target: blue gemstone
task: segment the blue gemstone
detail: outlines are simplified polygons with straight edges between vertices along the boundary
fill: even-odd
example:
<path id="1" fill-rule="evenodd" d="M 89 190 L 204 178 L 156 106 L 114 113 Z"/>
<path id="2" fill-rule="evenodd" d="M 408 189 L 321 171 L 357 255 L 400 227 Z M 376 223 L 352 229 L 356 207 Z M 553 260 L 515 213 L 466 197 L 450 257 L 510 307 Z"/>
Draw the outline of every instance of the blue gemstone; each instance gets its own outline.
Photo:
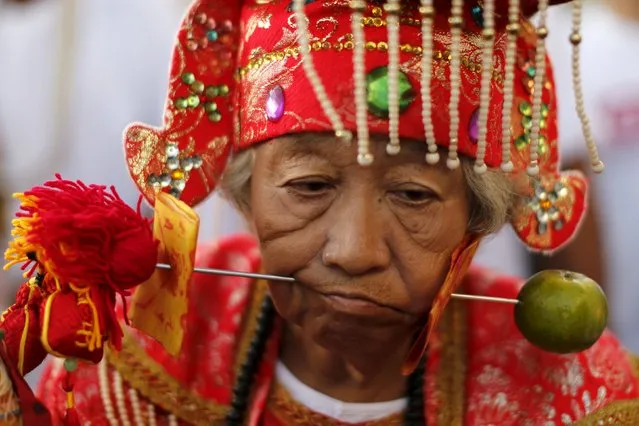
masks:
<path id="1" fill-rule="evenodd" d="M 480 28 L 484 28 L 483 8 L 478 4 L 475 4 L 471 9 L 471 14 L 475 22 Z"/>
<path id="2" fill-rule="evenodd" d="M 212 42 L 216 41 L 217 40 L 219 35 L 217 31 L 215 30 L 209 30 L 207 33 L 207 39 Z"/>

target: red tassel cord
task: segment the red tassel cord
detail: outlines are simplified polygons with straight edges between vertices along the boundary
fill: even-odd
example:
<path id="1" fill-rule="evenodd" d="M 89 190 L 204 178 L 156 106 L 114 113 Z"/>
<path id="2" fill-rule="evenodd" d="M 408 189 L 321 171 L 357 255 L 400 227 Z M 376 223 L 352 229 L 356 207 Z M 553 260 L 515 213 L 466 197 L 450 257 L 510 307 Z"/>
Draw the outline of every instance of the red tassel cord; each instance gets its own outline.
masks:
<path id="1" fill-rule="evenodd" d="M 75 381 L 74 372 L 77 368 L 77 361 L 73 359 L 66 359 L 64 364 L 66 371 L 66 376 L 64 381 L 62 384 L 62 388 L 66 394 L 67 399 L 66 404 L 66 413 L 64 421 L 64 426 L 81 426 L 78 413 L 75 406 L 74 389 Z"/>

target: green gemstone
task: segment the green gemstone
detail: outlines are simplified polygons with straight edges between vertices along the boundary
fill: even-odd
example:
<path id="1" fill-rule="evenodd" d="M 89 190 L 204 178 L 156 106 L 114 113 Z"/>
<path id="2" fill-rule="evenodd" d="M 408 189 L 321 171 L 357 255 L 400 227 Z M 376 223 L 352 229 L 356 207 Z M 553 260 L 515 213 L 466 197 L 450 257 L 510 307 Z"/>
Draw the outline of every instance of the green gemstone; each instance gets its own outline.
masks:
<path id="1" fill-rule="evenodd" d="M 536 71 L 534 67 L 533 66 L 529 66 L 526 70 L 527 75 L 531 78 L 534 78 L 536 74 Z"/>
<path id="2" fill-rule="evenodd" d="M 181 78 L 183 82 L 184 83 L 190 85 L 194 83 L 195 83 L 196 79 L 193 73 L 188 72 L 182 74 Z"/>
<path id="3" fill-rule="evenodd" d="M 187 98 L 188 106 L 192 108 L 198 107 L 200 103 L 200 99 L 199 96 L 195 95 L 192 95 Z"/>
<path id="4" fill-rule="evenodd" d="M 532 121 L 533 123 L 532 117 L 526 116 L 524 116 L 522 120 L 522 127 L 523 125 L 524 129 L 529 130 L 532 128 Z"/>
<path id="5" fill-rule="evenodd" d="M 522 150 L 526 148 L 530 142 L 530 137 L 528 133 L 522 135 L 515 140 L 515 145 L 517 149 Z"/>
<path id="6" fill-rule="evenodd" d="M 549 114 L 549 105 L 547 104 L 542 104 L 542 116 L 545 118 L 547 118 Z"/>
<path id="7" fill-rule="evenodd" d="M 217 111 L 218 107 L 216 103 L 214 102 L 206 102 L 204 106 L 205 110 L 207 113 L 211 113 L 215 111 Z"/>
<path id="8" fill-rule="evenodd" d="M 520 113 L 524 115 L 525 116 L 531 117 L 532 115 L 532 107 L 530 103 L 526 102 L 522 102 L 521 104 L 520 102 L 519 109 Z"/>
<path id="9" fill-rule="evenodd" d="M 186 109 L 188 107 L 188 103 L 186 99 L 184 98 L 179 98 L 174 101 L 174 103 L 175 107 L 180 110 Z"/>
<path id="10" fill-rule="evenodd" d="M 216 97 L 220 95 L 220 91 L 218 87 L 216 86 L 210 86 L 206 88 L 205 94 L 208 98 L 212 98 Z"/>
<path id="11" fill-rule="evenodd" d="M 229 87 L 226 85 L 223 85 L 219 86 L 219 92 L 221 96 L 227 96 L 229 93 Z"/>
<path id="12" fill-rule="evenodd" d="M 214 111 L 208 115 L 209 120 L 216 123 L 220 121 L 222 117 L 220 113 L 218 111 Z"/>
<path id="13" fill-rule="evenodd" d="M 195 93 L 200 94 L 204 91 L 205 87 L 205 86 L 202 82 L 196 81 L 192 84 L 191 85 L 191 90 Z"/>
<path id="14" fill-rule="evenodd" d="M 388 118 L 389 114 L 388 93 L 388 67 L 384 66 L 375 69 L 368 73 L 367 78 L 367 100 L 369 111 L 376 116 L 383 118 Z M 399 88 L 399 100 L 400 112 L 405 111 L 415 99 L 415 94 L 412 86 L 406 74 L 400 71 L 398 84 Z"/>
<path id="15" fill-rule="evenodd" d="M 547 127 L 547 121 L 545 119 L 541 119 L 540 122 L 540 128 L 542 129 L 546 129 Z"/>

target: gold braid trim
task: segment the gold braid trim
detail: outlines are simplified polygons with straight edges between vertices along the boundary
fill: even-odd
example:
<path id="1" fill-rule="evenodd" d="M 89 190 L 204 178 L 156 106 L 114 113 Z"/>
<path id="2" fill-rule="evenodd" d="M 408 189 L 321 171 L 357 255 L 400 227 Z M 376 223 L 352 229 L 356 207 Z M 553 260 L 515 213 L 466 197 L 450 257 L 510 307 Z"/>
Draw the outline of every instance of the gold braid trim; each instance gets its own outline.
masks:
<path id="1" fill-rule="evenodd" d="M 122 351 L 118 352 L 110 350 L 106 352 L 108 363 L 115 368 L 126 382 L 143 396 L 155 405 L 187 422 L 196 425 L 203 425 L 217 424 L 225 418 L 228 407 L 214 403 L 201 397 L 197 394 L 184 388 L 182 384 L 174 378 L 158 363 L 146 354 L 131 332 L 125 332 Z"/>
<path id="2" fill-rule="evenodd" d="M 447 307 L 440 326 L 440 334 L 442 338 L 441 360 L 437 371 L 436 386 L 441 408 L 437 418 L 438 426 L 460 426 L 464 425 L 465 407 L 465 379 L 467 363 L 467 318 L 466 305 L 452 300 Z"/>
<path id="3" fill-rule="evenodd" d="M 610 425 L 633 426 L 639 425 L 639 399 L 632 399 L 634 400 L 617 401 L 611 403 L 605 407 L 589 415 L 573 424 L 577 426 L 591 426 Z"/>
<path id="4" fill-rule="evenodd" d="M 195 392 L 185 389 L 183 385 L 166 371 L 164 367 L 148 355 L 135 337 L 131 332 L 124 330 L 125 334 L 121 351 L 106 350 L 106 356 L 108 363 L 118 371 L 124 381 L 155 405 L 183 420 L 194 425 L 208 426 L 212 424 L 218 424 L 223 421 L 229 409 L 227 405 L 216 403 L 204 398 Z M 267 289 L 265 282 L 259 281 L 253 287 L 245 317 L 237 352 L 234 368 L 236 374 L 243 363 L 246 359 L 251 340 L 255 332 L 260 305 L 265 297 Z"/>

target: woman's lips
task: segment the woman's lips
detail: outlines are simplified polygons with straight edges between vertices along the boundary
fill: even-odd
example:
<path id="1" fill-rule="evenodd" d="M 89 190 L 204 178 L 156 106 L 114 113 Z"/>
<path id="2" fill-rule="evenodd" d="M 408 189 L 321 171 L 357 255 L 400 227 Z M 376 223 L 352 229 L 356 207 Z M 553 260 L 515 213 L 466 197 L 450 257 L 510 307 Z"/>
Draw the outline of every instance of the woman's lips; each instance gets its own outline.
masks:
<path id="1" fill-rule="evenodd" d="M 382 315 L 387 316 L 392 313 L 396 314 L 400 313 L 396 309 L 382 305 L 366 298 L 355 296 L 350 296 L 334 294 L 321 294 L 321 296 L 332 309 L 350 314 L 361 316 L 371 316 Z"/>

